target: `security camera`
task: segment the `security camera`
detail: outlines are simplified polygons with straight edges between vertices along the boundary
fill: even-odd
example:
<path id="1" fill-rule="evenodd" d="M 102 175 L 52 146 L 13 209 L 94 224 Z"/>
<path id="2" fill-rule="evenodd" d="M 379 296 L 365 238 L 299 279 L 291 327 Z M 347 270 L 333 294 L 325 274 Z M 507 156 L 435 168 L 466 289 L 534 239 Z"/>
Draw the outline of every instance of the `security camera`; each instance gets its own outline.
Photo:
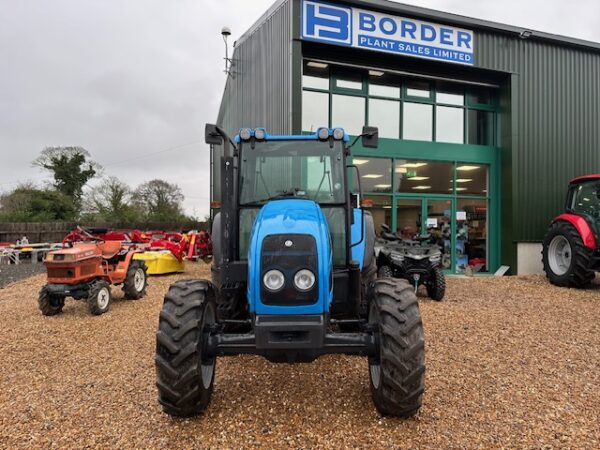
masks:
<path id="1" fill-rule="evenodd" d="M 225 37 L 227 37 L 231 35 L 231 29 L 228 27 L 223 27 L 221 31 L 221 34 Z"/>

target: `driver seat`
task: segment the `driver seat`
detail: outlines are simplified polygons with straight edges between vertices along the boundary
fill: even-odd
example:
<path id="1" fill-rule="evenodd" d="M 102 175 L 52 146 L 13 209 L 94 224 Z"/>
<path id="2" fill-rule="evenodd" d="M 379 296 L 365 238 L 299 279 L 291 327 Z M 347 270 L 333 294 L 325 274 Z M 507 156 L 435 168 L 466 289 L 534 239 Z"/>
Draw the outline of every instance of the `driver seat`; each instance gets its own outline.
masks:
<path id="1" fill-rule="evenodd" d="M 106 241 L 98 245 L 98 246 L 102 254 L 102 258 L 107 260 L 112 258 L 118 254 L 121 249 L 121 241 Z"/>

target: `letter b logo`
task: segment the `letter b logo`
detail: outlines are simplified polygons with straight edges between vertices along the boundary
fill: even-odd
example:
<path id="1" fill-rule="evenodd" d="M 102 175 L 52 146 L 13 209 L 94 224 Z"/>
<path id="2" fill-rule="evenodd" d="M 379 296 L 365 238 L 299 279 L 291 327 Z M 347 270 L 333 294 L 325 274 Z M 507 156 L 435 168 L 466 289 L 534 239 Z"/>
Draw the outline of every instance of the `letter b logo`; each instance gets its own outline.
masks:
<path id="1" fill-rule="evenodd" d="M 351 20 L 352 12 L 350 8 L 340 7 L 314 1 L 304 0 L 302 6 L 302 37 L 304 38 L 341 44 L 351 44 L 352 39 L 351 30 Z"/>

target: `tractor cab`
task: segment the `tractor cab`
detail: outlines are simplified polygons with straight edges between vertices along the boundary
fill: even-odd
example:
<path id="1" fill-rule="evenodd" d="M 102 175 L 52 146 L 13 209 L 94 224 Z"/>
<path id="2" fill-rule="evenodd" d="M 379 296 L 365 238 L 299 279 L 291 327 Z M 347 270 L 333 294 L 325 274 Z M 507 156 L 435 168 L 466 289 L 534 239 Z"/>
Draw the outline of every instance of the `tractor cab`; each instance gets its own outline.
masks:
<path id="1" fill-rule="evenodd" d="M 566 203 L 566 211 L 583 217 L 588 223 L 597 238 L 600 232 L 600 175 L 588 175 L 571 180 L 568 191 Z"/>

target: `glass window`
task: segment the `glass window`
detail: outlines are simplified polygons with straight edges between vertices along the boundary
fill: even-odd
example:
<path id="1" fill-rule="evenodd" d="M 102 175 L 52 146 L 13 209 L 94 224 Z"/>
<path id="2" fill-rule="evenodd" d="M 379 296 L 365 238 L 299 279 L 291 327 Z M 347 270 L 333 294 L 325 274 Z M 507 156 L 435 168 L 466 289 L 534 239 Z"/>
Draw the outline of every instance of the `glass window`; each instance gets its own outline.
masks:
<path id="1" fill-rule="evenodd" d="M 432 140 L 433 125 L 433 105 L 405 102 L 404 101 L 403 110 L 403 139 L 411 140 L 430 141 Z"/>
<path id="2" fill-rule="evenodd" d="M 400 120 L 400 105 L 399 101 L 375 99 L 369 99 L 369 125 L 379 127 L 379 137 L 384 138 L 399 138 Z"/>
<path id="3" fill-rule="evenodd" d="M 362 75 L 359 73 L 346 73 L 339 75 L 335 78 L 335 87 L 343 89 L 359 90 L 363 90 L 363 86 Z"/>
<path id="4" fill-rule="evenodd" d="M 303 87 L 306 87 L 318 89 L 329 90 L 329 68 L 328 64 L 309 61 L 305 61 L 303 67 L 303 72 L 302 83 Z"/>
<path id="5" fill-rule="evenodd" d="M 467 266 L 471 266 L 472 272 L 483 272 L 487 271 L 487 256 L 488 252 L 487 245 L 487 201 L 484 199 L 457 199 L 456 228 L 456 271 L 459 273 L 464 272 Z"/>
<path id="6" fill-rule="evenodd" d="M 239 178 L 240 182 L 240 205 L 263 205 L 271 199 L 293 197 L 308 198 L 323 204 L 339 204 L 345 202 L 344 175 L 346 168 L 342 163 L 343 145 L 342 141 L 334 141 L 332 146 L 327 142 L 311 140 L 300 141 L 257 141 L 253 146 L 242 142 L 239 147 L 242 159 Z"/>
<path id="7" fill-rule="evenodd" d="M 369 71 L 370 76 L 369 81 L 369 95 L 392 98 L 400 98 L 400 84 L 396 77 L 391 76 L 383 72 L 375 71 Z"/>
<path id="8" fill-rule="evenodd" d="M 391 226 L 391 219 L 392 201 L 391 196 L 379 195 L 377 196 L 364 196 L 361 203 L 365 210 L 371 212 L 374 221 L 375 231 L 378 236 L 380 232 L 382 223 Z"/>
<path id="9" fill-rule="evenodd" d="M 241 208 L 239 214 L 239 257 L 242 261 L 247 259 L 251 232 L 255 219 L 259 211 L 259 208 Z"/>
<path id="10" fill-rule="evenodd" d="M 464 143 L 464 109 L 460 108 L 443 106 L 436 106 L 436 142 L 458 143 L 460 144 Z"/>
<path id="11" fill-rule="evenodd" d="M 329 94 L 309 91 L 303 91 L 302 96 L 302 130 L 308 132 L 314 132 L 317 128 L 329 125 Z"/>
<path id="12" fill-rule="evenodd" d="M 359 168 L 361 179 L 361 185 L 363 192 L 391 192 L 391 159 L 381 158 L 373 158 L 357 157 L 353 159 L 353 164 Z M 358 185 L 353 177 L 354 181 L 354 188 L 353 192 L 358 193 Z M 354 175 L 352 176 L 356 177 L 355 172 L 353 170 Z"/>
<path id="13" fill-rule="evenodd" d="M 596 219 L 600 217 L 600 183 L 597 179 L 589 182 L 582 183 L 575 187 L 571 188 L 569 204 L 570 209 L 576 212 L 591 216 Z"/>
<path id="14" fill-rule="evenodd" d="M 469 104 L 490 105 L 492 104 L 493 96 L 492 89 L 487 87 L 481 87 L 473 86 L 468 88 L 468 96 Z"/>
<path id="15" fill-rule="evenodd" d="M 332 126 L 344 128 L 347 133 L 353 135 L 358 135 L 362 132 L 362 128 L 365 124 L 365 103 L 366 99 L 363 97 L 350 96 L 335 94 L 332 99 Z"/>
<path id="16" fill-rule="evenodd" d="M 398 199 L 396 204 L 397 220 L 397 233 L 404 239 L 412 239 L 421 232 L 421 228 L 422 200 L 418 199 Z"/>
<path id="17" fill-rule="evenodd" d="M 439 103 L 464 106 L 464 87 L 447 83 L 438 83 L 437 87 L 436 98 L 436 102 Z"/>
<path id="18" fill-rule="evenodd" d="M 406 95 L 411 97 L 426 98 L 431 98 L 431 86 L 429 82 L 425 81 L 418 81 L 408 81 L 406 84 Z"/>
<path id="19" fill-rule="evenodd" d="M 494 113 L 486 111 L 476 110 L 469 110 L 468 113 L 468 143 L 476 145 L 485 145 L 490 146 L 494 145 Z"/>
<path id="20" fill-rule="evenodd" d="M 346 264 L 346 217 L 344 208 L 334 207 L 322 207 L 322 211 L 327 221 L 331 237 L 333 266 L 342 266 Z"/>
<path id="21" fill-rule="evenodd" d="M 400 192 L 416 194 L 452 194 L 451 190 L 453 177 L 453 162 L 424 161 L 402 160 L 396 160 L 395 172 L 396 182 L 396 191 Z"/>
<path id="22" fill-rule="evenodd" d="M 456 184 L 456 195 L 469 195 L 488 196 L 488 171 L 489 167 L 486 165 L 471 165 L 458 163 L 457 168 L 455 184 Z"/>

